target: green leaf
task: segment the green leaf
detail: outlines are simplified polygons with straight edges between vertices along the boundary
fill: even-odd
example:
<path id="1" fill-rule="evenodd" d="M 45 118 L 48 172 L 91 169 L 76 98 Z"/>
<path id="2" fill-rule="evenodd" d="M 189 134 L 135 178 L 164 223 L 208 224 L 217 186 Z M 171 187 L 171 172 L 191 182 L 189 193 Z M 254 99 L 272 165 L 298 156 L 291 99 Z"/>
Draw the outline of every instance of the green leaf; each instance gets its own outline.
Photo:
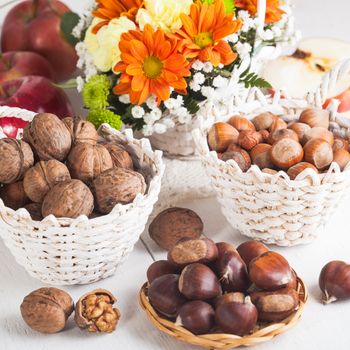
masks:
<path id="1" fill-rule="evenodd" d="M 244 76 L 242 76 L 240 82 L 244 83 L 245 87 L 248 88 L 252 87 L 265 88 L 270 88 L 272 87 L 271 84 L 264 79 L 258 76 L 258 75 L 254 73 L 250 73 L 246 75 Z"/>
<path id="2" fill-rule="evenodd" d="M 234 13 L 235 9 L 235 1 L 233 0 L 223 0 L 226 10 L 226 13 L 229 14 Z"/>
<path id="3" fill-rule="evenodd" d="M 187 96 L 184 96 L 184 105 L 189 112 L 190 113 L 193 115 L 197 113 L 198 112 L 200 108 L 197 101 L 190 96 L 189 95 L 185 95 Z"/>
<path id="4" fill-rule="evenodd" d="M 79 40 L 72 35 L 72 32 L 75 27 L 78 23 L 80 19 L 79 15 L 73 12 L 68 12 L 62 15 L 61 22 L 60 28 L 66 39 L 72 46 L 75 46 L 78 42 Z"/>

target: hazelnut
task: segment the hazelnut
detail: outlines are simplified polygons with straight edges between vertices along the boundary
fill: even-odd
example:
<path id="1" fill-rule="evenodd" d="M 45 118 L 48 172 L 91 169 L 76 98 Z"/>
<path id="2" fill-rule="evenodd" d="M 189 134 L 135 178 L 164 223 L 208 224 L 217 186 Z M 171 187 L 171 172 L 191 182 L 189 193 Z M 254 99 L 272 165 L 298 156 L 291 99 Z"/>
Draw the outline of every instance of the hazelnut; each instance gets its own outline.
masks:
<path id="1" fill-rule="evenodd" d="M 268 130 L 260 130 L 259 132 L 262 138 L 262 142 L 266 143 L 268 141 L 270 134 Z"/>
<path id="2" fill-rule="evenodd" d="M 108 151 L 104 146 L 98 144 L 94 145 L 86 143 L 79 143 L 73 147 L 68 157 L 67 162 L 67 166 L 70 171 L 72 178 L 78 179 L 82 181 L 87 184 L 90 184 L 92 180 L 105 171 L 113 167 L 113 162 L 111 157 Z"/>
<path id="3" fill-rule="evenodd" d="M 56 288 L 41 288 L 34 291 L 25 297 L 20 307 L 22 316 L 23 319 L 30 328 L 41 333 L 56 333 L 62 330 L 65 326 L 68 318 L 74 310 L 74 306 L 72 298 L 65 292 Z"/>
<path id="4" fill-rule="evenodd" d="M 280 118 L 276 118 L 276 120 L 274 121 L 269 129 L 270 132 L 273 132 L 278 130 L 285 129 L 287 128 L 287 124 Z"/>
<path id="5" fill-rule="evenodd" d="M 272 145 L 278 141 L 285 138 L 289 138 L 299 142 L 299 138 L 298 136 L 293 130 L 289 129 L 280 129 L 270 133 L 268 141 L 268 143 Z"/>
<path id="6" fill-rule="evenodd" d="M 40 221 L 43 219 L 41 211 L 41 207 L 42 207 L 41 203 L 31 203 L 24 206 L 24 207 L 29 213 L 33 221 Z"/>
<path id="7" fill-rule="evenodd" d="M 286 139 L 282 139 L 274 144 L 271 149 L 271 158 L 274 165 L 281 169 L 286 170 L 292 166 L 298 163 L 303 159 L 304 153 L 303 149 L 299 142 L 288 138 L 284 138 Z"/>
<path id="8" fill-rule="evenodd" d="M 210 149 L 219 152 L 224 152 L 231 143 L 237 143 L 239 132 L 233 127 L 229 124 L 220 122 L 214 124 L 211 128 L 208 133 L 208 142 Z"/>
<path id="9" fill-rule="evenodd" d="M 239 116 L 234 116 L 229 119 L 228 123 L 234 127 L 235 129 L 239 131 L 239 132 L 248 130 L 252 131 L 256 131 L 254 124 L 246 118 Z"/>
<path id="10" fill-rule="evenodd" d="M 305 161 L 314 165 L 317 169 L 322 170 L 328 167 L 332 163 L 333 159 L 333 152 L 332 147 L 327 141 L 320 139 L 312 139 L 304 146 L 305 156 Z"/>
<path id="11" fill-rule="evenodd" d="M 270 128 L 275 120 L 278 118 L 277 116 L 269 112 L 264 112 L 266 113 L 262 113 L 255 117 L 252 121 L 257 131 L 264 130 L 266 130 Z"/>
<path id="12" fill-rule="evenodd" d="M 76 218 L 82 215 L 88 216 L 92 213 L 94 206 L 94 201 L 92 193 L 86 185 L 79 180 L 70 180 L 72 181 L 61 182 L 54 186 L 47 194 L 44 199 L 42 206 L 42 215 L 45 217 L 51 214 L 59 218 L 63 217 L 66 218 Z"/>
<path id="13" fill-rule="evenodd" d="M 306 169 L 311 169 L 318 173 L 318 171 L 316 167 L 312 164 L 305 162 L 301 162 L 289 168 L 287 173 L 289 176 L 291 180 L 295 180 L 299 174 L 303 172 Z"/>
<path id="14" fill-rule="evenodd" d="M 244 131 L 241 131 L 239 135 L 238 141 L 238 145 L 246 150 L 250 150 L 256 146 L 258 144 L 262 142 L 262 136 L 259 132 L 248 130 Z"/>
<path id="15" fill-rule="evenodd" d="M 299 122 L 294 122 L 288 126 L 288 128 L 294 131 L 298 136 L 300 142 L 302 141 L 306 132 L 312 128 L 307 124 Z"/>
<path id="16" fill-rule="evenodd" d="M 229 145 L 225 153 L 227 153 L 233 151 L 233 152 L 237 151 L 242 150 L 242 148 L 236 144 L 234 143 L 233 143 Z"/>
<path id="17" fill-rule="evenodd" d="M 99 137 L 95 127 L 92 123 L 79 117 L 69 117 L 62 120 L 65 125 L 70 133 L 73 144 L 82 143 L 88 143 L 94 145 L 96 144 Z"/>
<path id="18" fill-rule="evenodd" d="M 143 177 L 140 173 L 128 169 L 118 168 L 113 168 L 102 173 L 92 181 L 92 190 L 95 196 L 96 204 L 98 211 L 102 214 L 109 214 L 117 204 L 128 204 L 132 202 L 138 194 L 145 194 L 147 186 Z"/>
<path id="19" fill-rule="evenodd" d="M 221 160 L 227 162 L 225 161 L 231 160 L 231 159 L 235 161 L 242 171 L 245 172 L 251 167 L 251 159 L 248 153 L 244 150 L 240 148 L 238 149 L 240 150 L 226 152 L 222 155 Z"/>
<path id="20" fill-rule="evenodd" d="M 29 201 L 29 199 L 24 191 L 23 182 L 19 181 L 21 182 L 17 182 L 10 184 L 4 185 L 0 190 L 0 197 L 3 201 L 6 206 L 13 209 L 14 210 L 18 210 L 19 208 L 23 208 Z"/>
<path id="21" fill-rule="evenodd" d="M 332 132 L 322 127 L 314 127 L 304 133 L 303 143 L 305 144 L 312 139 L 322 139 L 326 141 L 332 146 L 333 146 L 334 142 L 334 136 Z"/>
<path id="22" fill-rule="evenodd" d="M 115 330 L 120 317 L 120 313 L 118 309 L 113 307 L 117 300 L 110 292 L 104 289 L 97 289 L 82 296 L 78 301 L 76 305 L 75 321 L 79 328 L 88 330 L 90 332 L 99 332 L 110 333 Z"/>
<path id="23" fill-rule="evenodd" d="M 34 202 L 41 203 L 46 195 L 50 189 L 60 182 L 67 181 L 71 179 L 70 174 L 67 167 L 62 163 L 56 160 L 50 160 L 46 161 L 40 161 L 33 167 L 27 171 L 24 177 L 24 189 L 28 197 Z"/>
<path id="24" fill-rule="evenodd" d="M 257 165 L 260 169 L 268 168 L 272 168 L 275 166 L 274 165 L 271 158 L 271 150 L 272 146 L 268 144 L 259 144 L 252 149 L 250 153 L 250 156 L 253 164 Z"/>
<path id="25" fill-rule="evenodd" d="M 203 223 L 200 217 L 193 211 L 189 209 L 175 207 L 173 208 L 169 208 L 159 213 L 149 226 L 149 235 L 158 245 L 164 249 L 169 250 L 173 248 L 178 241 L 184 238 L 188 238 L 195 239 L 200 237 L 203 232 Z"/>
<path id="26" fill-rule="evenodd" d="M 114 166 L 128 169 L 133 170 L 134 168 L 132 159 L 128 152 L 120 145 L 118 144 L 105 143 L 104 146 L 108 151 L 111 156 Z"/>
<path id="27" fill-rule="evenodd" d="M 66 158 L 70 150 L 72 141 L 70 133 L 63 122 L 54 114 L 46 113 L 40 113 L 35 116 L 33 120 L 24 131 L 24 137 L 31 145 L 41 160 L 45 160 L 56 159 L 63 162 Z"/>
<path id="28" fill-rule="evenodd" d="M 21 179 L 26 171 L 34 164 L 34 158 L 33 153 L 30 147 L 26 142 L 13 139 L 9 138 L 0 139 L 0 183 L 9 184 L 17 181 Z"/>
<path id="29" fill-rule="evenodd" d="M 347 150 L 343 149 L 338 149 L 333 152 L 333 161 L 337 163 L 342 171 L 343 170 L 344 170 L 347 165 L 350 161 L 350 154 Z"/>
<path id="30" fill-rule="evenodd" d="M 308 108 L 303 111 L 300 116 L 299 120 L 300 122 L 308 124 L 311 128 L 316 127 L 322 127 L 327 129 L 329 128 L 329 124 L 330 116 L 329 111 L 317 108 Z"/>
<path id="31" fill-rule="evenodd" d="M 344 149 L 348 151 L 349 149 L 349 141 L 346 139 L 335 137 L 333 147 L 333 151 L 337 150 L 338 149 Z"/>

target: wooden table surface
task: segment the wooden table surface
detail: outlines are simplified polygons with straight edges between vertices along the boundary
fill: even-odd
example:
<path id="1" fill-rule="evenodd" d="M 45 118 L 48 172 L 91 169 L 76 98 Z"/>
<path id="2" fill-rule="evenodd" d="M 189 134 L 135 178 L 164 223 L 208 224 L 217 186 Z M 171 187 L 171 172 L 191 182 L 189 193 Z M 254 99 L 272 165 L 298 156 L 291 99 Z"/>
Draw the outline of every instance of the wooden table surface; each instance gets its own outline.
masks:
<path id="1" fill-rule="evenodd" d="M 1 241 L 0 244 L 0 350 L 41 350 L 82 349 L 86 350 L 107 349 L 140 350 L 172 350 L 179 349 L 192 350 L 199 349 L 177 341 L 153 328 L 138 304 L 138 291 L 146 279 L 146 270 L 153 260 L 165 258 L 166 254 L 155 246 L 149 238 L 146 230 L 130 256 L 113 277 L 91 285 L 68 287 L 62 287 L 76 300 L 83 294 L 95 288 L 105 288 L 111 290 L 118 299 L 117 305 L 122 315 L 117 331 L 109 335 L 91 335 L 81 331 L 75 326 L 71 316 L 65 331 L 54 335 L 43 335 L 32 331 L 25 325 L 20 316 L 19 307 L 24 296 L 33 290 L 44 285 L 32 278 L 21 268 Z M 344 302 L 327 306 L 323 306 L 319 301 L 318 276 L 323 265 L 330 260 L 339 259 L 350 261 L 349 244 L 350 246 L 349 201 L 346 201 L 340 208 L 319 239 L 311 245 L 291 248 L 275 248 L 284 254 L 298 273 L 305 281 L 310 293 L 310 300 L 306 308 L 301 321 L 295 328 L 269 342 L 255 347 L 256 350 L 279 349 L 287 350 L 306 349 L 328 350 L 332 348 L 339 350 L 349 349 L 350 335 L 347 329 L 350 319 L 350 302 Z M 335 0 L 331 2 L 323 0 L 295 0 L 298 27 L 303 30 L 304 36 L 327 36 L 347 39 L 350 27 L 348 18 L 350 6 L 347 0 Z M 237 245 L 246 239 L 230 227 L 220 212 L 219 206 L 215 198 L 177 204 L 197 210 L 205 224 L 205 234 L 217 241 L 227 241 Z M 81 10 L 86 2 L 81 0 L 65 0 L 76 11 Z M 0 23 L 9 7 L 6 0 L 0 0 Z M 76 95 L 71 93 L 77 113 L 82 109 Z"/>

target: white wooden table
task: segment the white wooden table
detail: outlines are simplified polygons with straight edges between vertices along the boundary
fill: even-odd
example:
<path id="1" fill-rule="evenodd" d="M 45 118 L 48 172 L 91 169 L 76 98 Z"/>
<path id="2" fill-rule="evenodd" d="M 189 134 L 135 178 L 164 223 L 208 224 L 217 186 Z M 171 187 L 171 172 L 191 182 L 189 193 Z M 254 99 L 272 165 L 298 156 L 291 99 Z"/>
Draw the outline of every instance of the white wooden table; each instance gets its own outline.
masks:
<path id="1" fill-rule="evenodd" d="M 152 350 L 199 349 L 176 341 L 153 328 L 139 307 L 137 297 L 139 289 L 146 279 L 146 270 L 153 260 L 165 258 L 166 254 L 158 249 L 145 232 L 128 259 L 118 270 L 115 276 L 92 285 L 63 288 L 76 300 L 84 293 L 98 287 L 110 289 L 117 297 L 122 316 L 117 331 L 109 335 L 91 335 L 81 331 L 75 326 L 72 316 L 68 323 L 67 330 L 55 335 L 41 335 L 30 330 L 21 319 L 19 306 L 24 296 L 33 290 L 44 285 L 29 276 L 15 261 L 5 246 L 0 241 L 0 350 L 41 350 L 82 349 L 86 350 L 107 349 L 140 350 Z M 350 334 L 348 327 L 350 320 L 350 302 L 344 302 L 327 306 L 323 306 L 319 301 L 318 276 L 323 265 L 330 260 L 339 259 L 350 261 L 349 244 L 350 246 L 349 201 L 338 210 L 337 215 L 332 219 L 323 235 L 312 245 L 285 249 L 279 248 L 275 249 L 287 257 L 291 264 L 305 281 L 309 289 L 310 299 L 300 323 L 286 334 L 282 335 L 267 343 L 254 347 L 259 350 L 275 349 L 292 350 L 327 350 L 331 349 L 346 350 L 350 348 Z M 297 21 L 305 36 L 327 36 L 348 39 L 350 28 L 349 20 L 350 4 L 347 0 L 335 0 L 331 2 L 324 0 L 295 0 Z M 187 203 L 179 204 L 196 210 L 205 222 L 205 234 L 217 241 L 228 241 L 237 245 L 245 239 L 232 229 L 221 214 L 215 198 Z M 65 0 L 76 12 L 83 8 L 85 1 L 79 0 Z M 76 96 L 72 95 L 77 113 L 82 108 Z M 0 23 L 10 6 L 0 8 Z M 0 6 L 6 4 L 8 0 L 0 0 Z"/>

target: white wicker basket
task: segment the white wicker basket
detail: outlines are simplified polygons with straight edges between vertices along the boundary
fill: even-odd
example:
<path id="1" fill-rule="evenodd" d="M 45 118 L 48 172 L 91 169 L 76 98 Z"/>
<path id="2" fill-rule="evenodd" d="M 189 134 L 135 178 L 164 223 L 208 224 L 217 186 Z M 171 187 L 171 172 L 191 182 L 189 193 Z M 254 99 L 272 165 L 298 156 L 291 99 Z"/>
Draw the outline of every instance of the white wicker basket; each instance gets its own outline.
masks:
<path id="1" fill-rule="evenodd" d="M 205 132 L 196 130 L 193 135 L 207 172 L 210 177 L 223 213 L 231 225 L 245 235 L 269 244 L 276 244 L 282 246 L 289 246 L 311 242 L 320 233 L 338 205 L 348 192 L 350 184 L 350 163 L 342 173 L 337 163 L 333 163 L 327 173 L 318 175 L 309 169 L 305 171 L 294 181 L 290 180 L 287 174 L 281 170 L 277 175 L 264 174 L 255 164 L 244 174 L 233 159 L 225 163 L 218 159 L 216 152 L 210 152 L 207 143 Z M 309 95 L 308 100 L 300 101 L 281 100 L 278 94 L 272 100 L 253 90 L 244 103 L 244 100 L 238 111 L 244 111 L 249 119 L 264 111 L 269 111 L 281 115 L 288 115 L 288 121 L 298 118 L 302 109 L 308 106 L 322 107 L 330 87 L 335 84 L 338 78 L 344 74 L 348 74 L 350 70 L 350 60 L 341 63 L 325 76 L 323 83 L 315 95 Z M 331 127 L 335 133 L 343 137 L 350 138 L 350 120 L 343 117 L 336 113 L 338 102 L 333 102 L 330 107 L 331 113 Z"/>
<path id="2" fill-rule="evenodd" d="M 159 195 L 164 165 L 161 158 L 162 154 L 158 151 L 153 152 L 148 139 L 134 140 L 131 130 L 126 130 L 123 134 L 104 124 L 98 132 L 109 142 L 122 142 L 132 156 L 137 165 L 145 176 L 148 187 L 146 195 L 138 195 L 132 203 L 127 205 L 117 205 L 110 214 L 89 220 L 85 215 L 75 219 L 56 218 L 51 215 L 40 222 L 32 220 L 26 209 L 13 210 L 5 206 L 0 198 L 0 235 L 18 262 L 34 277 L 45 283 L 56 285 L 88 284 L 113 275 L 117 267 L 129 254 L 142 233 Z M 0 116 L 16 116 L 30 121 L 35 114 L 24 110 L 5 107 L 0 107 Z"/>

